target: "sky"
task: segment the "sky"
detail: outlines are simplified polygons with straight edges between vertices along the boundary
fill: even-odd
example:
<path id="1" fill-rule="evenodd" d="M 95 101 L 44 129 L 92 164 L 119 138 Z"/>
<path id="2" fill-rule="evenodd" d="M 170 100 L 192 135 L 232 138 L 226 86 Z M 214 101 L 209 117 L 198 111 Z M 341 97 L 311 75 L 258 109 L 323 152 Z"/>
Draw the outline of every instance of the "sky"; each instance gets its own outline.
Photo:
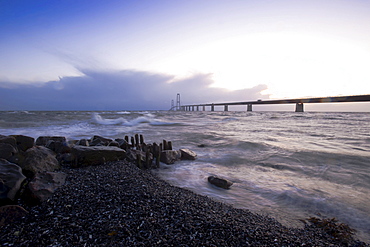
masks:
<path id="1" fill-rule="evenodd" d="M 177 93 L 181 94 L 182 104 L 210 103 L 233 101 L 370 94 L 370 1 L 366 0 L 257 0 L 189 0 L 185 1 L 171 0 L 144 1 L 101 0 L 0 0 L 0 110 L 168 110 Z M 320 111 L 370 111 L 370 103 L 305 104 L 305 110 Z M 266 106 L 266 110 L 294 110 L 294 106 Z"/>

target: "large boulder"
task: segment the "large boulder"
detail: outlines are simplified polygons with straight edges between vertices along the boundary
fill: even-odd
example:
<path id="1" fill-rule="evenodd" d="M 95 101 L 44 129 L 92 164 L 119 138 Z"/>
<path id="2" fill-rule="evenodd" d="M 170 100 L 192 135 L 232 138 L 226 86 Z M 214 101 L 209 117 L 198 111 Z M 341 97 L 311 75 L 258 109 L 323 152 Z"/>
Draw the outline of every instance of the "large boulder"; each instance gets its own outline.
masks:
<path id="1" fill-rule="evenodd" d="M 179 150 L 181 153 L 181 159 L 184 160 L 195 160 L 197 156 L 198 155 L 194 152 L 188 149 L 181 149 Z"/>
<path id="2" fill-rule="evenodd" d="M 8 143 L 4 143 L 0 142 L 0 158 L 5 159 L 10 159 L 18 152 L 15 146 L 12 145 Z"/>
<path id="3" fill-rule="evenodd" d="M 229 189 L 230 187 L 230 186 L 234 183 L 224 178 L 222 178 L 215 176 L 209 176 L 208 178 L 208 182 L 218 187 L 224 188 L 225 189 Z"/>
<path id="4" fill-rule="evenodd" d="M 45 147 L 41 146 L 34 146 L 26 151 L 26 156 L 24 161 L 20 168 L 22 168 L 25 175 L 30 178 L 33 178 L 36 173 L 44 171 L 54 171 L 60 169 L 60 165 L 56 158 L 55 159 L 55 154 L 49 149 Z"/>
<path id="5" fill-rule="evenodd" d="M 104 164 L 104 162 L 121 160 L 125 158 L 126 154 L 125 150 L 121 149 L 117 147 L 105 146 L 82 146 L 76 145 L 72 147 L 71 152 L 74 158 L 74 162 L 73 167 L 77 167 Z"/>
<path id="6" fill-rule="evenodd" d="M 49 172 L 38 172 L 32 180 L 28 185 L 28 189 L 24 192 L 24 198 L 26 202 L 32 205 L 35 205 L 47 200 L 53 193 L 65 183 L 66 175 L 65 173 Z"/>
<path id="7" fill-rule="evenodd" d="M 0 197 L 4 199 L 7 198 L 11 200 L 14 200 L 16 195 L 20 188 L 22 183 L 26 178 L 23 174 L 21 169 L 18 165 L 11 163 L 6 160 L 2 159 L 0 159 L 0 180 L 2 180 L 2 186 L 1 184 L 3 194 Z"/>
<path id="8" fill-rule="evenodd" d="M 110 142 L 111 142 L 114 140 L 107 138 L 95 135 L 91 140 L 90 145 L 91 146 L 108 146 Z"/>
<path id="9" fill-rule="evenodd" d="M 12 136 L 1 136 L 0 139 L 0 143 L 5 143 L 9 144 L 15 148 L 17 148 L 16 139 Z"/>
<path id="10" fill-rule="evenodd" d="M 28 210 L 27 212 L 23 207 L 16 205 L 8 205 L 0 207 L 0 226 L 2 226 L 10 223 L 20 219 L 28 214 Z"/>
<path id="11" fill-rule="evenodd" d="M 11 136 L 15 138 L 18 150 L 22 151 L 26 151 L 28 149 L 33 147 L 35 141 L 33 137 L 26 136 L 22 135 L 13 135 Z"/>
<path id="12" fill-rule="evenodd" d="M 172 164 L 176 161 L 181 159 L 181 153 L 180 151 L 172 150 L 165 150 L 161 152 L 160 157 L 160 161 L 166 164 Z"/>
<path id="13" fill-rule="evenodd" d="M 36 143 L 35 144 L 39 146 L 45 146 L 47 145 L 49 141 L 53 141 L 57 142 L 66 143 L 66 138 L 62 136 L 41 136 L 36 139 Z"/>

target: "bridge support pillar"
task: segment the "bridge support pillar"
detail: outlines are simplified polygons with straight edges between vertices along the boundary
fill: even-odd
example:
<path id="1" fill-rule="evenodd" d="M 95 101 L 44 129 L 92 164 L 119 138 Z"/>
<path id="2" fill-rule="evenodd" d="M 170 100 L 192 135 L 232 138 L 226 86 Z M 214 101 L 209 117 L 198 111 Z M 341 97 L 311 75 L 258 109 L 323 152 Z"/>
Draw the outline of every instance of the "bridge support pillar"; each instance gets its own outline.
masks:
<path id="1" fill-rule="evenodd" d="M 211 107 L 211 111 L 214 111 L 214 105 L 212 103 Z"/>
<path id="2" fill-rule="evenodd" d="M 192 106 L 192 111 L 194 111 L 194 106 Z"/>
<path id="3" fill-rule="evenodd" d="M 228 105 L 225 105 L 224 107 L 224 111 L 228 111 Z"/>
<path id="4" fill-rule="evenodd" d="M 199 106 L 197 106 L 197 111 L 199 111 Z"/>
<path id="5" fill-rule="evenodd" d="M 303 103 L 296 103 L 296 107 L 295 112 L 304 112 Z"/>
<path id="6" fill-rule="evenodd" d="M 247 104 L 247 111 L 252 111 L 252 104 Z"/>
<path id="7" fill-rule="evenodd" d="M 203 106 L 203 111 L 205 111 L 205 106 Z"/>

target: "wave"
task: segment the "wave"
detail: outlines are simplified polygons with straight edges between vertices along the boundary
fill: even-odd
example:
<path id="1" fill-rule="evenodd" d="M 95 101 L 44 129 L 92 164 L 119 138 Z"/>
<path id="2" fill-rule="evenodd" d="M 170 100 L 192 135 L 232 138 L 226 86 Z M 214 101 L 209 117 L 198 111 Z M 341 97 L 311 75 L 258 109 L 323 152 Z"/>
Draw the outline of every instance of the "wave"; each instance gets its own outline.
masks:
<path id="1" fill-rule="evenodd" d="M 113 125 L 122 124 L 126 122 L 126 120 L 125 119 L 121 117 L 114 119 L 106 119 L 100 116 L 100 115 L 96 113 L 94 114 L 93 115 L 93 119 L 95 122 L 96 123 L 103 125 Z"/>
<path id="2" fill-rule="evenodd" d="M 119 111 L 121 112 L 116 112 L 116 114 L 123 114 L 124 115 L 131 114 L 131 112 L 125 111 Z"/>
<path id="3" fill-rule="evenodd" d="M 103 125 L 119 125 L 132 127 L 133 126 L 137 126 L 141 124 L 149 124 L 155 126 L 160 126 L 177 125 L 181 125 L 181 123 L 173 122 L 164 122 L 159 120 L 153 119 L 151 114 L 146 114 L 146 116 L 142 116 L 135 118 L 131 120 L 126 120 L 125 118 L 121 117 L 116 118 L 112 119 L 104 118 L 98 114 L 96 113 L 95 113 L 92 118 L 95 123 Z"/>

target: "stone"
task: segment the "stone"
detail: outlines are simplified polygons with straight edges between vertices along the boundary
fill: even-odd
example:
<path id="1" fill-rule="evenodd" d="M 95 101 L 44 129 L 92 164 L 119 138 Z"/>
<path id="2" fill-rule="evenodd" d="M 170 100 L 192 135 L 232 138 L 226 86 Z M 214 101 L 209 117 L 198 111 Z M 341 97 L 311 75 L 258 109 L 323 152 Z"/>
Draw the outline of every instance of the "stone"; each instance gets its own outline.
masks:
<path id="1" fill-rule="evenodd" d="M 5 187 L 2 192 L 2 193 L 6 193 L 6 196 L 4 194 L 0 196 L 2 198 L 7 197 L 9 199 L 13 201 L 15 198 L 17 193 L 21 187 L 22 183 L 26 178 L 23 174 L 21 169 L 18 165 L 11 163 L 6 160 L 2 159 L 0 159 L 0 178 L 3 182 L 3 187 Z"/>
<path id="2" fill-rule="evenodd" d="M 45 146 L 56 153 L 70 153 L 71 149 L 68 145 L 67 142 L 62 142 L 53 140 L 49 140 Z"/>
<path id="3" fill-rule="evenodd" d="M 39 146 L 46 146 L 50 140 L 52 140 L 56 142 L 66 143 L 66 138 L 62 136 L 41 136 L 36 139 L 36 143 L 35 144 Z"/>
<path id="4" fill-rule="evenodd" d="M 195 160 L 197 156 L 198 155 L 194 152 L 188 149 L 181 149 L 179 150 L 181 153 L 181 159 L 184 160 Z"/>
<path id="5" fill-rule="evenodd" d="M 108 146 L 111 141 L 112 143 L 112 139 L 106 138 L 100 136 L 96 136 L 96 135 L 91 139 L 90 146 L 97 146 L 101 145 L 104 146 Z"/>
<path id="6" fill-rule="evenodd" d="M 89 146 L 89 141 L 86 139 L 79 139 L 81 140 L 77 141 L 76 145 L 87 146 Z"/>
<path id="7" fill-rule="evenodd" d="M 112 141 L 107 145 L 110 146 L 120 147 L 119 143 L 116 141 Z"/>
<path id="8" fill-rule="evenodd" d="M 0 158 L 5 159 L 9 159 L 13 156 L 18 152 L 16 148 L 12 145 L 8 143 L 0 143 Z"/>
<path id="9" fill-rule="evenodd" d="M 17 148 L 16 139 L 12 136 L 2 136 L 4 137 L 0 137 L 0 143 L 5 143 L 9 144 L 15 148 L 16 150 Z"/>
<path id="10" fill-rule="evenodd" d="M 26 156 L 24 161 L 22 165 L 21 166 L 25 175 L 30 178 L 34 177 L 36 173 L 44 171 L 54 171 L 60 169 L 60 165 L 56 158 L 54 152 L 45 147 L 41 146 L 34 146 L 26 151 Z"/>
<path id="11" fill-rule="evenodd" d="M 28 214 L 28 211 L 23 208 L 23 207 L 16 205 L 8 205 L 0 207 L 0 226 L 2 226 L 10 223 L 20 219 L 24 217 Z"/>
<path id="12" fill-rule="evenodd" d="M 40 203 L 45 201 L 52 196 L 55 191 L 59 188 L 64 185 L 66 177 L 66 173 L 50 172 L 38 172 L 32 180 L 28 185 L 28 189 L 24 192 L 24 198 L 27 203 L 32 205 L 36 205 Z"/>
<path id="13" fill-rule="evenodd" d="M 17 143 L 18 150 L 22 151 L 26 151 L 28 149 L 33 147 L 35 141 L 33 137 L 26 136 L 22 135 L 12 135 L 16 140 L 16 145 Z"/>
<path id="14" fill-rule="evenodd" d="M 225 189 L 229 189 L 232 184 L 233 186 L 233 182 L 230 181 L 224 178 L 222 178 L 215 176 L 209 176 L 208 178 L 208 182 L 218 187 L 220 187 Z"/>
<path id="15" fill-rule="evenodd" d="M 97 146 L 92 146 L 88 147 L 76 145 L 72 147 L 71 152 L 74 158 L 74 164 L 72 164 L 73 167 L 77 167 L 104 164 L 104 162 L 121 160 L 125 158 L 126 154 L 125 150 L 121 149 L 117 147 Z"/>
<path id="16" fill-rule="evenodd" d="M 180 151 L 172 150 L 165 150 L 161 152 L 160 157 L 160 161 L 166 164 L 172 164 L 176 161 L 181 159 L 181 153 Z"/>

